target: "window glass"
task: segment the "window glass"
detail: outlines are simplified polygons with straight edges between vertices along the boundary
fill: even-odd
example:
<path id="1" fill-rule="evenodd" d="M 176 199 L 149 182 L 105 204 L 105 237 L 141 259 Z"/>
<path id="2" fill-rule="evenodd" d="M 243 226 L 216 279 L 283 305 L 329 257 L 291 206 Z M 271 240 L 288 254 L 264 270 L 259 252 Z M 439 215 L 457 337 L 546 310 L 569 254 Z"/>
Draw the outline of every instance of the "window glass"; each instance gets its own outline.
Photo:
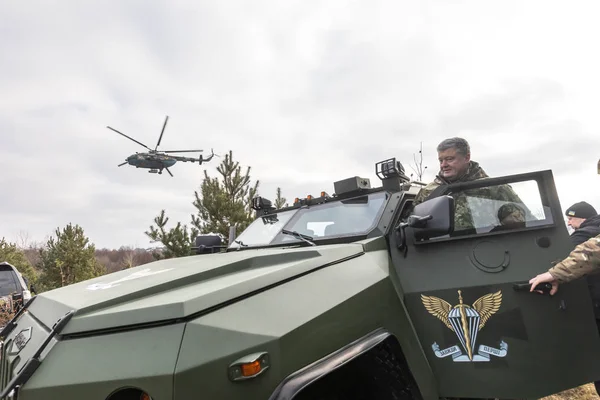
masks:
<path id="1" fill-rule="evenodd" d="M 284 211 L 258 218 L 249 225 L 229 247 L 234 248 L 242 247 L 263 246 L 271 244 L 292 242 L 301 240 L 293 236 L 281 233 L 282 229 L 293 231 L 312 237 L 314 240 L 329 237 L 333 237 L 366 234 L 376 225 L 387 202 L 387 193 L 379 192 L 348 199 L 310 206 L 304 206 L 294 210 Z"/>
<path id="2" fill-rule="evenodd" d="M 12 270 L 0 270 L 0 296 L 5 296 L 18 291 L 14 276 Z"/>
<path id="3" fill-rule="evenodd" d="M 291 231 L 295 231 L 312 237 L 316 239 L 327 237 L 363 234 L 368 232 L 375 226 L 384 207 L 387 197 L 386 193 L 381 192 L 345 200 L 336 201 L 310 208 L 302 209 L 295 218 L 291 220 L 286 229 Z M 280 235 L 274 242 L 284 242 L 298 239 L 288 235 Z"/>
<path id="4" fill-rule="evenodd" d="M 479 188 L 469 189 L 451 194 L 455 201 L 455 226 L 454 235 L 477 234 L 538 226 L 552 223 L 551 210 L 547 205 L 543 204 L 538 185 L 535 180 Z"/>
<path id="5" fill-rule="evenodd" d="M 268 245 L 290 219 L 298 210 L 291 210 L 258 218 L 254 221 L 236 238 L 236 242 L 233 243 L 228 247 L 235 248 L 242 246 L 253 246 Z"/>

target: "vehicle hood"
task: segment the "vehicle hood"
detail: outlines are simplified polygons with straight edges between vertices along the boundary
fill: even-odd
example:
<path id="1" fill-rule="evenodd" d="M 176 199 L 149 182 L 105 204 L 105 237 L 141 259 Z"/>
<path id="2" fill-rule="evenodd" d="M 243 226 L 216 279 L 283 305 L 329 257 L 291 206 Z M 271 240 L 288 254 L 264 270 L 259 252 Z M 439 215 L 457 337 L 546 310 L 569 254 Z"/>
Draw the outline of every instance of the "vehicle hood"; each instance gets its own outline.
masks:
<path id="1" fill-rule="evenodd" d="M 29 312 L 49 327 L 69 311 L 74 310 L 75 314 L 63 330 L 62 334 L 78 333 L 185 318 L 220 305 L 324 266 L 358 256 L 364 252 L 361 244 L 340 244 L 314 247 L 263 249 L 250 249 L 226 253 L 209 254 L 162 260 L 120 271 L 39 294 L 29 308 Z"/>

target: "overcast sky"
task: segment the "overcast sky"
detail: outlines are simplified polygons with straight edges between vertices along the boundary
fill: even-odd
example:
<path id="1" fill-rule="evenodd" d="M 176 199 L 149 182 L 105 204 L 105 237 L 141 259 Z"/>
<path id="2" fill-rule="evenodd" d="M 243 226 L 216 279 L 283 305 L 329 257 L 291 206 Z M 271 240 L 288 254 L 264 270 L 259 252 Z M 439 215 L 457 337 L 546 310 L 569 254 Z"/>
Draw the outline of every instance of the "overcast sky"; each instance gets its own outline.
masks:
<path id="1" fill-rule="evenodd" d="M 428 181 L 437 171 L 436 145 L 444 138 L 459 135 L 471 142 L 472 156 L 492 176 L 552 168 L 563 208 L 584 199 L 600 210 L 600 175 L 595 174 L 600 152 L 598 98 L 600 91 L 600 57 L 596 48 L 600 32 L 598 1 L 417 1 L 209 1 L 46 1 L 4 2 L 0 16 L 0 188 L 0 236 L 14 241 L 20 233 L 40 242 L 70 222 L 80 224 L 96 247 L 151 246 L 145 232 L 163 207 L 173 222 L 190 223 L 194 193 L 200 186 L 205 168 L 214 177 L 219 158 L 205 165 L 178 163 L 171 170 L 175 176 L 153 174 L 130 166 L 116 167 L 129 155 L 144 148 L 105 128 L 112 127 L 154 148 L 166 114 L 170 117 L 160 149 L 198 148 L 224 155 L 230 150 L 243 166 L 252 166 L 252 178 L 260 180 L 260 194 L 273 198 L 278 185 L 288 199 L 325 190 L 333 193 L 333 181 L 356 175 L 367 177 L 376 185 L 375 162 L 397 156 L 409 172 L 413 154 L 422 140 Z"/>

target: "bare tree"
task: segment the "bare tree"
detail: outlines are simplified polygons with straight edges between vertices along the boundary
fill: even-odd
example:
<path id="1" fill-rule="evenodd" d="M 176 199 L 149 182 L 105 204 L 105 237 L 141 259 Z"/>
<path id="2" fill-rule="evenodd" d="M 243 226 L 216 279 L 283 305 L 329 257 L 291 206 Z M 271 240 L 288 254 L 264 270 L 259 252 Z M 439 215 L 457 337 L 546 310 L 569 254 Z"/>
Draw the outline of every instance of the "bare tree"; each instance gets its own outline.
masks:
<path id="1" fill-rule="evenodd" d="M 410 165 L 412 170 L 415 172 L 409 176 L 411 177 L 412 179 L 415 174 L 418 181 L 422 181 L 423 175 L 426 168 L 427 170 L 427 166 L 423 166 L 422 142 L 420 142 L 419 157 L 417 161 L 417 155 L 413 153 L 414 167 Z"/>
<path id="2" fill-rule="evenodd" d="M 134 249 L 128 248 L 124 256 L 122 261 L 123 265 L 123 269 L 127 269 L 135 267 L 137 264 L 137 260 L 136 253 Z"/>
<path id="3" fill-rule="evenodd" d="M 27 231 L 20 230 L 17 235 L 16 237 L 16 241 L 15 243 L 19 249 L 23 250 L 29 248 L 30 245 L 29 234 Z"/>

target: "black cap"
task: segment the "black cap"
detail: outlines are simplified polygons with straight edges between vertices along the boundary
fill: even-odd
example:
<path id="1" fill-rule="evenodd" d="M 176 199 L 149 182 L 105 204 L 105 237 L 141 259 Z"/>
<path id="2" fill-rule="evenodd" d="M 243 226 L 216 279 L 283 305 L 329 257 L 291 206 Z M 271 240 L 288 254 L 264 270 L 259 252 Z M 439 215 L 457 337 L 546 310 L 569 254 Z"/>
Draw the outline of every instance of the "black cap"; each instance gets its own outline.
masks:
<path id="1" fill-rule="evenodd" d="M 587 203 L 582 201 L 574 204 L 570 207 L 569 207 L 565 213 L 566 217 L 573 217 L 586 219 L 597 215 L 597 213 L 593 206 Z"/>

